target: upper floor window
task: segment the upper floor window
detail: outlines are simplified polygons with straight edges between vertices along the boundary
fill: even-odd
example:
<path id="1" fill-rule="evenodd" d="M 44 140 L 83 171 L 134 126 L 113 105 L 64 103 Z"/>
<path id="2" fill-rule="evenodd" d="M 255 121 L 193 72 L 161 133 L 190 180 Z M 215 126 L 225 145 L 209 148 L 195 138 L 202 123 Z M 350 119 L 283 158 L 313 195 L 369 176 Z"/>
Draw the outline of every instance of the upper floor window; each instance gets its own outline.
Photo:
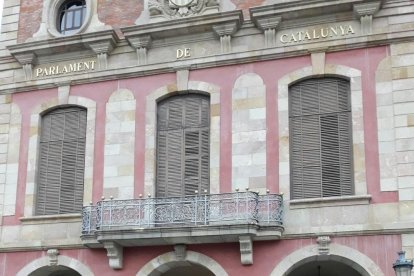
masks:
<path id="1" fill-rule="evenodd" d="M 289 88 L 289 110 L 291 170 L 291 199 L 297 199 L 352 195 L 354 191 L 353 183 L 352 146 L 352 131 L 350 91 L 349 81 L 343 79 L 327 77 L 327 78 L 310 79 L 302 81 L 293 85 Z"/>
<path id="2" fill-rule="evenodd" d="M 202 192 L 209 189 L 209 143 L 210 121 L 210 104 L 208 96 L 193 94 L 188 94 L 170 97 L 158 103 L 157 114 L 157 150 L 156 197 L 194 195 L 195 191 Z"/>
<path id="3" fill-rule="evenodd" d="M 85 19 L 86 13 L 86 5 L 85 0 L 81 1 L 77 1 L 69 0 L 71 1 L 66 1 L 60 6 L 57 17 L 57 29 L 61 34 L 68 35 L 75 33 L 80 29 Z"/>
<path id="4" fill-rule="evenodd" d="M 56 109 L 51 111 L 42 116 L 40 137 L 38 170 L 37 171 L 37 189 L 35 215 L 48 215 L 72 213 L 80 212 L 83 204 L 83 193 L 85 158 L 86 124 L 86 109 L 72 106 Z"/>

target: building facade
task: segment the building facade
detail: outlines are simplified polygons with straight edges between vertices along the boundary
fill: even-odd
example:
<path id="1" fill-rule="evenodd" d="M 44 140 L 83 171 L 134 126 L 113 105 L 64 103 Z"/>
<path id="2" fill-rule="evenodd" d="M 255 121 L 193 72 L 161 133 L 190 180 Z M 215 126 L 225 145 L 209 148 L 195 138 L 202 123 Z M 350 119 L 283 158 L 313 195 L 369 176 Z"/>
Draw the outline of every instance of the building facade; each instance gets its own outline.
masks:
<path id="1" fill-rule="evenodd" d="M 104 275 L 171 276 L 175 275 L 342 276 L 391 276 L 398 251 L 405 250 L 409 259 L 414 255 L 414 2 L 409 0 L 272 0 L 262 1 L 220 0 L 80 0 L 4 0 L 0 43 L 0 276 Z"/>

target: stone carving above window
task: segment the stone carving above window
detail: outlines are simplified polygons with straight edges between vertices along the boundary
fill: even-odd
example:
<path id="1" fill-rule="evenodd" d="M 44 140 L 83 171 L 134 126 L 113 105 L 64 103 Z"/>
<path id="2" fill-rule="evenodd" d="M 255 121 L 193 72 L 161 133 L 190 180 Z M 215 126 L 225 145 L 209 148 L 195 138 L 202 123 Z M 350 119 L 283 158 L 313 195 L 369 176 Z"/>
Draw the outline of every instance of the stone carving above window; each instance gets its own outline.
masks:
<path id="1" fill-rule="evenodd" d="M 219 11 L 219 2 L 216 0 L 149 0 L 149 9 L 151 21 L 156 21 L 168 19 L 172 19 L 183 18 L 191 16 L 213 13 Z"/>

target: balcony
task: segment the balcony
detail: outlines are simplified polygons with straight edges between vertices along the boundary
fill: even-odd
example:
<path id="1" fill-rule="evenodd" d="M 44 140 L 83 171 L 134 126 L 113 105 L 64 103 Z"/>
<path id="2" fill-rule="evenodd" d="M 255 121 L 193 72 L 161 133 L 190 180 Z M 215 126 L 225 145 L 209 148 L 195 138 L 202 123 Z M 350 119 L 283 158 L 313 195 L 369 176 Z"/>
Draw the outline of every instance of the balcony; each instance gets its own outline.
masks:
<path id="1" fill-rule="evenodd" d="M 82 240 L 85 245 L 91 247 L 105 247 L 109 252 L 122 251 L 122 247 L 135 246 L 191 244 L 206 243 L 240 242 L 240 246 L 252 248 L 252 240 L 276 240 L 280 238 L 283 231 L 282 215 L 283 211 L 283 199 L 281 195 L 273 194 L 260 195 L 254 192 L 247 191 L 232 193 L 196 195 L 192 196 L 160 198 L 144 198 L 125 200 L 103 200 L 94 205 L 83 207 L 82 218 Z M 242 254 L 242 263 L 247 264 L 252 262 L 251 256 Z M 123 265 L 113 260 L 111 267 L 118 268 Z"/>

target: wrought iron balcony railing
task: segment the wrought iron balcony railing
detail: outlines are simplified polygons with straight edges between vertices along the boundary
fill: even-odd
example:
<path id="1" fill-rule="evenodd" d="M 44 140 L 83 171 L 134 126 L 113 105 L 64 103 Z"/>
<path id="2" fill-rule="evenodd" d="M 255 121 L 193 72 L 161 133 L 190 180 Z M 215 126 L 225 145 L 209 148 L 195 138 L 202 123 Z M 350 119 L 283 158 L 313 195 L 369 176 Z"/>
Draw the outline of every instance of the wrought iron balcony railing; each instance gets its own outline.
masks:
<path id="1" fill-rule="evenodd" d="M 98 202 L 96 206 L 87 206 L 83 207 L 82 216 L 83 220 L 82 231 L 84 235 L 92 234 L 98 230 L 133 229 L 131 228 L 150 229 L 164 227 L 187 227 L 244 224 L 253 224 L 261 226 L 282 226 L 283 202 L 282 195 L 274 194 L 258 195 L 256 192 L 243 192 L 219 194 L 210 194 L 179 197 L 134 199 L 128 200 L 105 200 Z"/>

